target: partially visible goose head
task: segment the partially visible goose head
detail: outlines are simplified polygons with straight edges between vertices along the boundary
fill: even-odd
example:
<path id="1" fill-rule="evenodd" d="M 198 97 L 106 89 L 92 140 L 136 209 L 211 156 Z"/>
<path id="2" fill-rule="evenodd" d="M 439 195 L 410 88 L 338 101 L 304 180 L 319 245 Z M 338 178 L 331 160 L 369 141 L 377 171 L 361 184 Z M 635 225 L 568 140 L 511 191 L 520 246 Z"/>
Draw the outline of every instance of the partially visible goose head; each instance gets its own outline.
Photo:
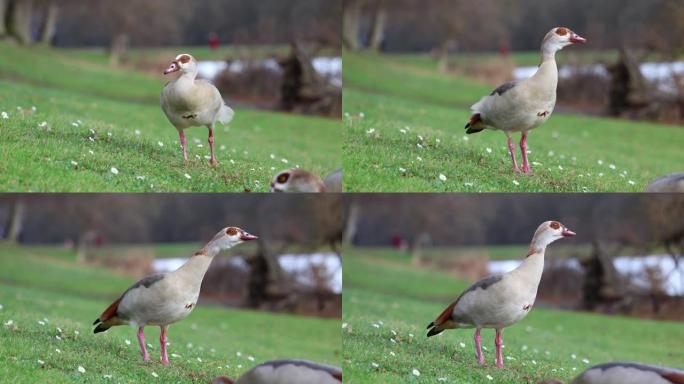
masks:
<path id="1" fill-rule="evenodd" d="M 546 246 L 561 238 L 576 236 L 575 232 L 571 231 L 564 225 L 557 221 L 546 221 L 539 226 L 534 235 L 531 245 L 531 252 L 538 252 L 546 248 Z"/>
<path id="2" fill-rule="evenodd" d="M 554 53 L 569 45 L 578 44 L 582 44 L 586 42 L 586 39 L 580 36 L 568 28 L 564 27 L 556 27 L 549 31 L 545 36 L 542 43 L 542 51 L 545 53 Z"/>
<path id="3" fill-rule="evenodd" d="M 197 63 L 193 56 L 186 54 L 180 54 L 173 60 L 164 72 L 164 75 L 179 71 L 183 74 L 197 75 Z"/>
<path id="4" fill-rule="evenodd" d="M 206 246 L 213 248 L 217 251 L 226 250 L 244 242 L 258 239 L 258 237 L 249 233 L 242 229 L 237 227 L 226 227 L 217 233 L 211 241 Z"/>
<path id="5" fill-rule="evenodd" d="M 289 192 L 312 193 L 325 192 L 325 186 L 322 180 L 317 176 L 305 170 L 295 168 L 293 169 L 283 171 L 276 175 L 271 183 L 271 192 Z"/>

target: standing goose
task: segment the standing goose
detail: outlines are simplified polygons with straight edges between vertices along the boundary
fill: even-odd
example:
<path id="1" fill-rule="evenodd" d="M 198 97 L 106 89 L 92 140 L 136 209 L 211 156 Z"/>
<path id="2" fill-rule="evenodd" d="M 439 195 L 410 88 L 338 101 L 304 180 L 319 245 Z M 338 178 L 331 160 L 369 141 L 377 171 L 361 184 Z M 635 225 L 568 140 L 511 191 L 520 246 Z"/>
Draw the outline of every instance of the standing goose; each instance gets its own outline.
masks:
<path id="1" fill-rule="evenodd" d="M 251 369 L 240 377 L 237 381 L 233 381 L 224 376 L 216 377 L 211 384 L 338 384 L 342 383 L 342 371 L 339 367 L 334 367 L 304 360 L 275 360 L 263 363 Z"/>
<path id="2" fill-rule="evenodd" d="M 210 163 L 214 165 L 218 164 L 214 152 L 214 126 L 217 121 L 227 125 L 233 118 L 235 112 L 225 104 L 218 89 L 210 83 L 204 80 L 195 80 L 198 72 L 196 60 L 190 54 L 179 54 L 164 72 L 166 75 L 180 70 L 181 75 L 176 79 L 166 84 L 161 94 L 161 107 L 168 119 L 177 129 L 179 136 L 184 160 L 187 161 L 186 140 L 183 130 L 188 127 L 197 126 L 206 126 L 209 130 L 208 141 L 211 153 Z"/>
<path id="3" fill-rule="evenodd" d="M 541 52 L 541 63 L 537 71 L 532 77 L 519 81 L 508 82 L 498 87 L 488 96 L 484 97 L 471 107 L 472 114 L 469 121 L 465 126 L 467 134 L 476 133 L 488 128 L 502 130 L 508 138 L 508 147 L 515 172 L 520 172 L 515 157 L 515 149 L 512 139 L 512 132 L 522 132 L 520 144 L 523 162 L 522 173 L 528 173 L 532 171 L 528 162 L 526 142 L 528 132 L 548 120 L 555 106 L 558 77 L 558 71 L 555 59 L 555 53 L 566 46 L 579 43 L 585 43 L 586 39 L 582 38 L 570 29 L 563 27 L 557 27 L 548 32 L 542 41 Z"/>
<path id="4" fill-rule="evenodd" d="M 201 284 L 205 274 L 213 258 L 220 252 L 246 241 L 258 238 L 237 227 L 227 227 L 218 232 L 213 239 L 197 252 L 182 266 L 173 272 L 158 274 L 146 277 L 134 284 L 106 309 L 94 322 L 94 333 L 104 332 L 113 326 L 128 324 L 138 328 L 137 336 L 144 361 L 149 361 L 149 355 L 145 347 L 144 328 L 147 324 L 161 327 L 160 341 L 161 353 L 161 362 L 165 365 L 169 364 L 166 346 L 168 325 L 181 320 L 188 316 L 195 307 L 199 296 Z"/>
<path id="5" fill-rule="evenodd" d="M 428 337 L 436 335 L 447 329 L 464 328 L 476 328 L 474 336 L 476 349 L 476 357 L 480 364 L 484 364 L 484 357 L 481 350 L 481 341 L 480 332 L 482 328 L 496 328 L 496 335 L 495 339 L 497 367 L 502 368 L 503 364 L 502 347 L 503 343 L 502 333 L 504 328 L 514 324 L 526 316 L 534 304 L 544 265 L 544 256 L 546 247 L 553 242 L 564 237 L 574 236 L 576 234 L 557 221 L 548 221 L 541 224 L 536 231 L 525 259 L 517 268 L 504 274 L 489 276 L 475 283 L 467 289 L 432 322 L 428 326 Z"/>

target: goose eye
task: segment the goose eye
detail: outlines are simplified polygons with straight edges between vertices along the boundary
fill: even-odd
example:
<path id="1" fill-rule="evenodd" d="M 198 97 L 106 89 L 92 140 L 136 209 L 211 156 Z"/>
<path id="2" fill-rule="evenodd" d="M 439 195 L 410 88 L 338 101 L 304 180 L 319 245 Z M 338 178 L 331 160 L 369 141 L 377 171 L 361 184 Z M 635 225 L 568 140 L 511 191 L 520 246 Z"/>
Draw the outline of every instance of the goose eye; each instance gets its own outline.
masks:
<path id="1" fill-rule="evenodd" d="M 283 173 L 279 175 L 276 180 L 278 183 L 282 184 L 287 182 L 290 176 L 290 174 L 288 173 Z"/>
<path id="2" fill-rule="evenodd" d="M 190 57 L 187 55 L 182 55 L 179 59 L 180 62 L 183 63 L 188 63 L 190 61 Z"/>
<path id="3" fill-rule="evenodd" d="M 560 36 L 564 36 L 568 34 L 568 30 L 567 29 L 563 27 L 560 27 L 556 29 L 556 34 Z"/>
<path id="4" fill-rule="evenodd" d="M 226 233 L 230 236 L 235 236 L 237 233 L 238 232 L 236 228 L 232 227 L 231 227 L 227 229 Z"/>
<path id="5" fill-rule="evenodd" d="M 560 224 L 559 223 L 554 221 L 555 222 L 551 222 L 550 225 L 551 228 L 556 230 L 560 228 Z"/>

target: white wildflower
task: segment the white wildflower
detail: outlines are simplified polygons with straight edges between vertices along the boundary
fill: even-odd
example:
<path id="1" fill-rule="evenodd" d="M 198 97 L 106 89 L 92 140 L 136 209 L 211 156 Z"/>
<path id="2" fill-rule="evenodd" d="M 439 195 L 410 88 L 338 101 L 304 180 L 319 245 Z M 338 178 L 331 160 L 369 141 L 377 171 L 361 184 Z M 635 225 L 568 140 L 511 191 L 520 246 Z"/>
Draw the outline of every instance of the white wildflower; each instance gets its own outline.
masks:
<path id="1" fill-rule="evenodd" d="M 270 154 L 270 158 L 273 159 L 277 158 L 276 157 L 274 154 Z"/>
<path id="2" fill-rule="evenodd" d="M 37 360 L 38 364 L 43 365 L 46 363 L 42 360 L 39 359 Z"/>
<path id="3" fill-rule="evenodd" d="M 58 353 L 59 353 L 63 352 L 58 348 L 57 348 L 54 350 Z"/>
<path id="4" fill-rule="evenodd" d="M 514 180 L 512 181 L 514 185 L 519 186 L 519 182 L 516 180 Z"/>
<path id="5" fill-rule="evenodd" d="M 446 181 L 447 179 L 447 177 L 443 174 L 440 173 L 439 175 L 439 179 L 442 181 Z"/>
<path id="6" fill-rule="evenodd" d="M 78 366 L 78 372 L 83 373 L 85 373 L 85 368 L 81 366 Z"/>
<path id="7" fill-rule="evenodd" d="M 346 322 L 342 324 L 342 329 L 346 329 L 348 326 L 348 322 L 347 324 Z"/>
<path id="8" fill-rule="evenodd" d="M 110 170 L 114 175 L 118 175 L 119 172 L 117 168 L 113 167 L 112 166 Z"/>
<path id="9" fill-rule="evenodd" d="M 236 356 L 241 357 L 242 355 L 242 354 L 239 350 L 237 353 L 236 351 Z"/>
<path id="10" fill-rule="evenodd" d="M 78 166 L 78 162 L 77 162 L 73 160 L 70 161 L 71 165 L 75 167 L 76 166 Z"/>
<path id="11" fill-rule="evenodd" d="M 422 161 L 422 157 L 418 156 L 417 155 L 417 160 L 420 161 Z"/>
<path id="12" fill-rule="evenodd" d="M 73 125 L 71 126 L 78 127 L 79 127 L 78 123 L 74 122 L 70 123 Z"/>
<path id="13" fill-rule="evenodd" d="M 464 185 L 466 187 L 473 187 L 474 185 L 474 183 L 470 182 L 465 182 Z"/>
<path id="14" fill-rule="evenodd" d="M 581 360 L 583 361 L 582 362 L 586 364 L 589 364 L 590 361 L 586 358 L 585 358 Z"/>
<path id="15" fill-rule="evenodd" d="M 402 173 L 405 173 L 407 170 L 405 168 L 401 167 L 399 167 L 399 171 Z"/>
<path id="16" fill-rule="evenodd" d="M 551 150 L 550 152 L 549 150 L 547 154 L 549 157 L 553 157 L 555 154 L 555 152 Z"/>
<path id="17" fill-rule="evenodd" d="M 111 132 L 107 132 L 107 136 L 110 137 L 112 137 L 112 133 Z"/>
<path id="18" fill-rule="evenodd" d="M 9 117 L 7 112 L 3 111 L 1 114 L 2 118 L 4 119 L 8 119 Z"/>
<path id="19" fill-rule="evenodd" d="M 636 184 L 633 180 L 629 180 L 628 183 L 631 185 L 635 185 Z"/>
<path id="20" fill-rule="evenodd" d="M 185 173 L 184 176 L 186 179 L 192 179 L 191 175 L 190 175 L 187 173 Z"/>
<path id="21" fill-rule="evenodd" d="M 379 368 L 379 364 L 375 363 L 376 362 L 371 362 L 371 366 L 376 369 Z"/>
<path id="22" fill-rule="evenodd" d="M 398 130 L 403 134 L 406 134 L 407 133 L 406 129 L 402 129 L 404 128 Z"/>
<path id="23" fill-rule="evenodd" d="M 462 342 L 459 343 L 459 344 L 461 348 L 465 348 L 466 346 L 466 344 Z"/>
<path id="24" fill-rule="evenodd" d="M 364 118 L 365 116 L 366 115 L 362 112 L 360 112 L 358 116 L 361 118 Z"/>
<path id="25" fill-rule="evenodd" d="M 290 162 L 286 159 L 284 158 L 283 158 L 282 157 L 281 162 L 286 164 Z"/>
<path id="26" fill-rule="evenodd" d="M 370 135 L 374 133 L 375 133 L 375 128 L 371 128 L 369 129 L 365 132 L 369 135 Z"/>
<path id="27" fill-rule="evenodd" d="M 558 169 L 561 170 L 563 170 L 563 167 L 560 165 L 558 165 Z"/>
<path id="28" fill-rule="evenodd" d="M 202 359 L 199 357 L 197 357 L 197 361 L 200 362 L 202 362 Z"/>
<path id="29" fill-rule="evenodd" d="M 492 149 L 489 147 L 487 147 L 486 150 L 487 153 L 492 153 Z"/>
<path id="30" fill-rule="evenodd" d="M 152 376 L 156 378 L 158 377 L 158 374 L 157 373 L 153 371 L 152 373 L 151 371 Z"/>
<path id="31" fill-rule="evenodd" d="M 126 345 L 131 345 L 131 341 L 128 339 L 126 339 L 125 342 Z"/>
<path id="32" fill-rule="evenodd" d="M 253 362 L 254 360 L 255 362 L 255 358 L 252 356 L 248 356 L 247 358 L 248 360 Z"/>
<path id="33" fill-rule="evenodd" d="M 376 323 L 374 323 L 371 325 L 375 328 L 380 328 L 380 325 Z"/>
<path id="34" fill-rule="evenodd" d="M 443 377 L 439 377 L 437 380 L 440 382 L 446 382 L 447 380 L 447 378 Z"/>
<path id="35" fill-rule="evenodd" d="M 158 141 L 158 143 L 157 143 L 159 147 L 164 147 L 164 143 L 162 141 Z"/>
<path id="36" fill-rule="evenodd" d="M 412 374 L 417 377 L 421 376 L 420 375 L 420 371 L 419 370 L 414 368 L 412 371 Z"/>
<path id="37" fill-rule="evenodd" d="M 142 181 L 146 179 L 146 177 L 142 175 L 140 175 L 136 176 L 137 181 L 138 180 L 141 180 Z"/>
<path id="38" fill-rule="evenodd" d="M 88 150 L 89 154 L 94 155 L 94 151 L 92 150 Z"/>
<path id="39" fill-rule="evenodd" d="M 141 133 L 142 132 L 138 129 L 137 129 L 133 132 L 137 135 L 140 135 Z"/>
<path id="40" fill-rule="evenodd" d="M 493 377 L 490 375 L 486 375 L 487 379 L 491 381 L 492 379 L 493 381 Z"/>
<path id="41" fill-rule="evenodd" d="M 104 373 L 103 378 L 107 379 L 111 379 L 113 376 L 110 374 L 105 374 Z"/>
<path id="42" fill-rule="evenodd" d="M 45 322 L 41 320 L 39 320 L 38 323 L 39 324 L 42 326 L 46 325 L 45 324 Z"/>

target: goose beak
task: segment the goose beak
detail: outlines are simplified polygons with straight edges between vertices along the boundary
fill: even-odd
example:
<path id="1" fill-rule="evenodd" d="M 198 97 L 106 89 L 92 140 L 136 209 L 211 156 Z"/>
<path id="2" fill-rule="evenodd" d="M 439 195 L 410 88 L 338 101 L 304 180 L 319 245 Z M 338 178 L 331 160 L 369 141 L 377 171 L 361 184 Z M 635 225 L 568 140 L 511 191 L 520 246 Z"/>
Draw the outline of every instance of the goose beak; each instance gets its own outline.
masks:
<path id="1" fill-rule="evenodd" d="M 576 34 L 573 34 L 570 38 L 570 42 L 574 44 L 582 44 L 586 43 L 587 40 L 584 38 Z"/>
<path id="2" fill-rule="evenodd" d="M 576 233 L 566 228 L 565 228 L 562 233 L 562 236 L 565 237 L 571 237 L 576 235 Z"/>
<path id="3" fill-rule="evenodd" d="M 179 70 L 180 68 L 180 67 L 174 60 L 169 66 L 163 73 L 165 75 Z"/>
<path id="4" fill-rule="evenodd" d="M 245 232 L 241 235 L 240 239 L 243 241 L 249 241 L 258 239 L 258 237 L 254 235 Z"/>

